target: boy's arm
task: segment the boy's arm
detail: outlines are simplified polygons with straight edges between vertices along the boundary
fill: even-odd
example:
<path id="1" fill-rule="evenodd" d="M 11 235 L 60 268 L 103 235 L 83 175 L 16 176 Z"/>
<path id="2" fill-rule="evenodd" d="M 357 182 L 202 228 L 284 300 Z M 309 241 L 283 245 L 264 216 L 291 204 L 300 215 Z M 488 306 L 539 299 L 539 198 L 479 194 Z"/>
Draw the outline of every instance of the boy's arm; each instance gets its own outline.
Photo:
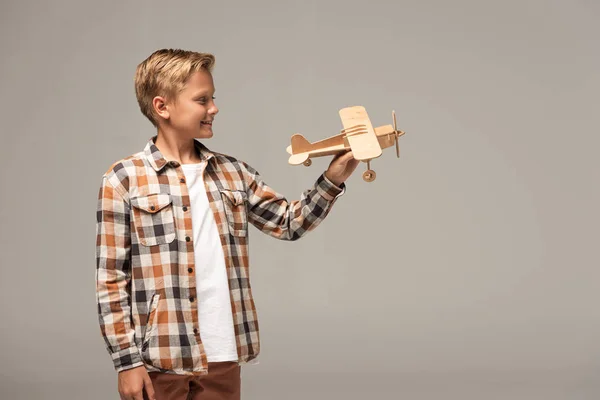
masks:
<path id="1" fill-rule="evenodd" d="M 131 301 L 129 285 L 131 277 L 130 252 L 130 206 L 123 196 L 109 181 L 107 177 L 103 177 L 102 185 L 99 192 L 96 231 L 97 235 L 96 250 L 96 259 L 97 263 L 96 282 L 97 306 L 101 331 L 117 372 L 133 368 L 144 364 L 134 340 L 134 329 L 131 319 Z"/>
<path id="2" fill-rule="evenodd" d="M 341 183 L 339 187 L 333 184 L 323 173 L 317 180 L 311 189 L 305 191 L 302 195 L 300 200 L 289 201 L 266 184 L 258 172 L 244 163 L 247 172 L 248 204 L 248 220 L 261 231 L 278 239 L 287 240 L 296 240 L 315 228 L 320 224 L 330 211 L 337 198 L 345 192 L 345 184 Z"/>

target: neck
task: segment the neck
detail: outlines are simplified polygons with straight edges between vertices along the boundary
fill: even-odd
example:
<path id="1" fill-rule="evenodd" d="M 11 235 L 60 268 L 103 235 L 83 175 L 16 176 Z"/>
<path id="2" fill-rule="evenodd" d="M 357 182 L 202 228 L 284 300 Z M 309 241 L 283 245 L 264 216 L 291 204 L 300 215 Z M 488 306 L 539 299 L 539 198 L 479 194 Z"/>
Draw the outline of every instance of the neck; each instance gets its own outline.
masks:
<path id="1" fill-rule="evenodd" d="M 195 148 L 194 139 L 185 138 L 181 138 L 176 135 L 170 135 L 160 130 L 159 129 L 157 138 L 155 144 L 164 157 L 168 161 L 176 161 L 182 164 L 200 163 L 201 159 Z"/>

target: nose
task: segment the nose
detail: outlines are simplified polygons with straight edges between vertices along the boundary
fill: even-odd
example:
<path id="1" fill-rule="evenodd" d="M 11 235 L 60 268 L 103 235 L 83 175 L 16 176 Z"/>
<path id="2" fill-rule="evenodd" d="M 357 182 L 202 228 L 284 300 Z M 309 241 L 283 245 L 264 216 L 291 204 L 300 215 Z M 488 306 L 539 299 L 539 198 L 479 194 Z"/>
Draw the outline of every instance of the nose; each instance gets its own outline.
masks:
<path id="1" fill-rule="evenodd" d="M 216 115 L 219 111 L 219 110 L 215 103 L 213 102 L 212 106 L 209 110 L 208 113 L 212 115 Z"/>

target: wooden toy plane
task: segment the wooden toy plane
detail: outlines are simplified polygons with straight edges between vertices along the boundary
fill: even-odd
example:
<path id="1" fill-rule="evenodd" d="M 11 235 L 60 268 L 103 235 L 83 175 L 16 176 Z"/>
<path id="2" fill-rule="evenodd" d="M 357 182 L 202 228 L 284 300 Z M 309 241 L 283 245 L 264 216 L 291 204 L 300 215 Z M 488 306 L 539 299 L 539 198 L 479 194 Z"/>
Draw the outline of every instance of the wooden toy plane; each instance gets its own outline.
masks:
<path id="1" fill-rule="evenodd" d="M 336 154 L 352 149 L 354 159 L 367 162 L 367 169 L 362 176 L 367 183 L 375 180 L 376 174 L 370 167 L 370 160 L 379 157 L 382 153 L 382 149 L 396 145 L 396 154 L 399 159 L 399 149 L 398 138 L 406 133 L 397 129 L 395 112 L 392 110 L 393 125 L 386 125 L 373 128 L 365 108 L 361 106 L 354 106 L 341 109 L 339 113 L 344 129 L 337 135 L 317 142 L 311 143 L 300 134 L 294 134 L 291 138 L 291 144 L 286 150 L 290 155 L 288 162 L 292 165 L 304 164 L 309 167 L 312 163 L 311 158 Z"/>

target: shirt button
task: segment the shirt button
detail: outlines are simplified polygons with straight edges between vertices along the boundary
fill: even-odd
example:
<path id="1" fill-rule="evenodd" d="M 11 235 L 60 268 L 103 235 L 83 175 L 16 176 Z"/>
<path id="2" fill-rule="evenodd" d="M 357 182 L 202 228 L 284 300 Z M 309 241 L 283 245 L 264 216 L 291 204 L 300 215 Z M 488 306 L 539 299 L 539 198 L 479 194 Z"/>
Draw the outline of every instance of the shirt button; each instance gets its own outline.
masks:
<path id="1" fill-rule="evenodd" d="M 186 236 L 185 240 L 186 238 L 186 242 L 190 242 L 191 238 L 188 236 Z"/>
<path id="2" fill-rule="evenodd" d="M 188 272 L 191 273 L 193 272 L 193 268 L 188 268 Z"/>
<path id="3" fill-rule="evenodd" d="M 184 212 L 188 210 L 188 207 L 187 206 L 183 206 L 183 210 Z"/>
<path id="4" fill-rule="evenodd" d="M 196 328 L 194 328 L 193 332 L 195 333 L 193 334 L 198 334 L 198 329 Z"/>
<path id="5" fill-rule="evenodd" d="M 183 178 L 181 178 L 180 181 L 181 183 L 185 183 L 185 179 Z"/>
<path id="6" fill-rule="evenodd" d="M 155 210 L 155 206 L 153 205 L 149 207 L 151 208 L 150 209 L 153 211 Z"/>
<path id="7" fill-rule="evenodd" d="M 190 302 L 194 302 L 194 297 L 192 296 L 189 298 Z"/>

